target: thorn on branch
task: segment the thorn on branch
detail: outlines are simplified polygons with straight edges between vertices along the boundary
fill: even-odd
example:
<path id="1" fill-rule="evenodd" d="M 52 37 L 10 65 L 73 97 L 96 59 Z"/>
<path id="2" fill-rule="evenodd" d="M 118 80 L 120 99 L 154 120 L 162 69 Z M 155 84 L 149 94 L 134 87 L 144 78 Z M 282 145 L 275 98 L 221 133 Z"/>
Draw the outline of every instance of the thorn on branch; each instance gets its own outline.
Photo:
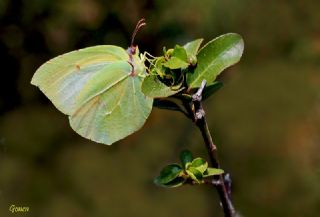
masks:
<path id="1" fill-rule="evenodd" d="M 201 104 L 202 98 L 202 94 L 205 88 L 206 84 L 206 80 L 204 79 L 201 84 L 201 85 L 195 94 L 192 95 L 192 101 L 194 105 L 195 110 L 194 112 L 195 122 L 196 122 L 201 119 L 205 116 L 205 113 L 203 109 Z"/>
<path id="2" fill-rule="evenodd" d="M 199 103 L 202 99 L 202 94 L 206 85 L 206 83 L 207 83 L 205 79 L 204 79 L 201 84 L 199 88 L 196 93 L 192 95 L 192 101 L 194 102 L 198 101 Z"/>
<path id="3" fill-rule="evenodd" d="M 232 182 L 231 175 L 229 173 L 225 173 L 224 176 L 224 181 L 226 188 L 227 193 L 229 198 L 231 199 L 232 191 Z"/>
<path id="4" fill-rule="evenodd" d="M 212 179 L 208 180 L 204 180 L 204 182 L 205 184 L 214 185 L 215 187 L 223 185 L 222 184 L 222 183 L 220 179 Z"/>
<path id="5" fill-rule="evenodd" d="M 205 116 L 205 112 L 202 108 L 197 111 L 195 111 L 195 120 L 197 120 L 201 119 Z"/>

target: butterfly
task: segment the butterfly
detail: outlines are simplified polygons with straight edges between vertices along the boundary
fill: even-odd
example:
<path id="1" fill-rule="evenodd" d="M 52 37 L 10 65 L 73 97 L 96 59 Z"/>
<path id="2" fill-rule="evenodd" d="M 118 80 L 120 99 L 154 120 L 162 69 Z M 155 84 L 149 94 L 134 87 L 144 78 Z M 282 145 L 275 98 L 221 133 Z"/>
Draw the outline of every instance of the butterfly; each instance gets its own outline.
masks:
<path id="1" fill-rule="evenodd" d="M 39 67 L 32 78 L 31 83 L 36 86 L 48 97 L 58 110 L 69 116 L 69 121 L 73 130 L 82 136 L 96 142 L 109 145 L 133 133 L 142 127 L 150 113 L 152 108 L 153 99 L 144 95 L 141 90 L 141 85 L 145 75 L 145 67 L 143 58 L 140 58 L 138 47 L 133 45 L 133 41 L 136 34 L 141 27 L 145 25 L 144 18 L 138 22 L 132 37 L 131 46 L 126 50 L 118 46 L 110 45 L 100 45 L 77 50 L 61 55 L 50 60 Z"/>

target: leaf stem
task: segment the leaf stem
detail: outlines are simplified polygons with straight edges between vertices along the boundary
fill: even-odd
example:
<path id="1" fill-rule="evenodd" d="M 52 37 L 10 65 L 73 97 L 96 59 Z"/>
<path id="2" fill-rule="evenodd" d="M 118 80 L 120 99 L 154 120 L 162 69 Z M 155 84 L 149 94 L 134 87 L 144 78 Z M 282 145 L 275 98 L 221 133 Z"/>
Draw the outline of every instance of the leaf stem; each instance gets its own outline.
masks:
<path id="1" fill-rule="evenodd" d="M 196 125 L 199 129 L 201 133 L 209 155 L 210 160 L 212 167 L 216 168 L 220 168 L 220 165 L 218 157 L 217 148 L 213 142 L 211 134 L 205 117 L 205 113 L 202 106 L 202 94 L 206 84 L 206 80 L 203 80 L 201 85 L 197 92 L 192 96 L 192 100 L 194 108 L 194 120 Z M 212 183 L 220 183 L 218 184 L 214 184 L 217 190 L 224 213 L 225 217 L 236 217 L 236 212 L 225 184 L 224 175 L 219 175 L 214 177 Z"/>

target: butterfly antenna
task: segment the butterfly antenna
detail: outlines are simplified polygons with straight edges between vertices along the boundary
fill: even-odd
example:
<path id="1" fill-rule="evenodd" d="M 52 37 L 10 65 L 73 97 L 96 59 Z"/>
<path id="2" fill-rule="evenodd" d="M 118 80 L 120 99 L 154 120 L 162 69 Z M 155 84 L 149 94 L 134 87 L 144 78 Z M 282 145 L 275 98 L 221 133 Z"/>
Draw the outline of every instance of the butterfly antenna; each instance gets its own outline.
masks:
<path id="1" fill-rule="evenodd" d="M 132 35 L 131 40 L 131 47 L 135 46 L 134 45 L 134 40 L 137 33 L 142 27 L 146 25 L 145 19 L 143 18 L 139 20 Z"/>

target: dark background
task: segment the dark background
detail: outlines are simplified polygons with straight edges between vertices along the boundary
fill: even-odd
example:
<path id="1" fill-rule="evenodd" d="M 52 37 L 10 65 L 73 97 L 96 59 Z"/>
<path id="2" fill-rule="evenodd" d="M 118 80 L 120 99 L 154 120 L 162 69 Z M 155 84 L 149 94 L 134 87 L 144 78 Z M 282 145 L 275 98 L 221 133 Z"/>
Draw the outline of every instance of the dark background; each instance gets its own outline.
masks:
<path id="1" fill-rule="evenodd" d="M 246 217 L 318 217 L 320 210 L 320 134 L 320 87 L 319 61 L 320 53 L 320 2 L 313 0 L 270 0 L 266 1 L 248 0 L 180 0 L 124 1 L 90 0 L 0 0 L 0 58 L 1 62 L 0 97 L 0 217 L 12 216 L 8 209 L 11 204 L 30 207 L 30 212 L 15 216 L 46 217 L 165 217 L 172 216 L 197 217 L 222 216 L 215 190 L 207 186 L 162 189 L 153 185 L 152 181 L 164 164 L 178 161 L 177 155 L 181 149 L 188 148 L 198 156 L 207 157 L 199 132 L 180 114 L 154 109 L 144 128 L 137 133 L 111 146 L 93 143 L 79 136 L 70 129 L 67 117 L 60 113 L 30 81 L 35 71 L 42 63 L 55 56 L 75 49 L 101 44 L 113 44 L 127 48 L 132 31 L 139 18 L 145 17 L 148 24 L 138 35 L 136 39 L 141 51 L 148 51 L 155 55 L 160 55 L 163 46 L 170 47 L 202 36 L 207 41 L 223 33 L 236 32 L 241 34 L 245 41 L 245 51 L 241 62 L 224 73 L 219 79 L 224 82 L 224 87 L 205 104 L 210 127 L 218 147 L 223 168 L 233 174 L 235 207 Z"/>

